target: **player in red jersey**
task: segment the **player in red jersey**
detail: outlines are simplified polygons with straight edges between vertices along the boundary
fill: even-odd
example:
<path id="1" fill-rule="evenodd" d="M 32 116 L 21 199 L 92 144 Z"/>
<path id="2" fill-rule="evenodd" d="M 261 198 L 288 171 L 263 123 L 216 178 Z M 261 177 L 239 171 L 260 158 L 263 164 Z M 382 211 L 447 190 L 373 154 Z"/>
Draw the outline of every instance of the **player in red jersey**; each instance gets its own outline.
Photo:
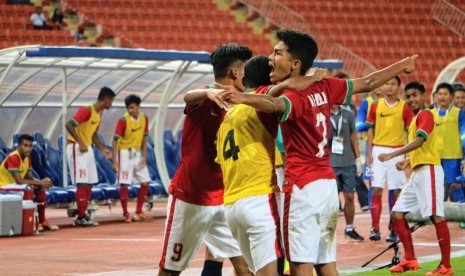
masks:
<path id="1" fill-rule="evenodd" d="M 186 116 L 182 132 L 182 155 L 179 167 L 172 180 L 169 190 L 170 195 L 169 199 L 162 256 L 159 264 L 160 268 L 159 275 L 178 275 L 188 266 L 204 241 L 209 251 L 214 258 L 230 258 L 235 270 L 238 275 L 251 275 L 245 261 L 241 255 L 238 245 L 227 226 L 224 214 L 223 197 L 224 188 L 220 166 L 215 162 L 216 154 L 216 134 L 226 111 L 217 105 L 215 96 L 219 89 L 199 89 L 188 92 L 184 98 L 186 105 L 184 112 Z M 247 47 L 236 44 L 226 44 L 217 48 L 211 55 L 211 59 L 216 83 L 234 87 L 241 91 L 245 90 L 242 81 L 245 63 L 253 54 Z M 222 263 L 212 260 L 206 260 L 202 275 L 221 275 L 221 269 Z"/>
<path id="2" fill-rule="evenodd" d="M 313 275 L 314 264 L 319 275 L 337 275 L 336 264 L 336 250 L 335 233 L 339 207 L 336 180 L 330 165 L 327 146 L 330 123 L 330 107 L 335 104 L 348 103 L 352 93 L 369 92 L 401 72 L 410 73 L 414 68 L 414 62 L 418 55 L 414 55 L 376 72 L 359 79 L 346 80 L 327 78 L 308 87 L 303 87 L 301 92 L 287 90 L 278 99 L 265 95 L 242 94 L 234 91 L 228 91 L 222 94 L 221 99 L 236 104 L 247 104 L 264 111 L 281 114 L 281 124 L 286 152 L 285 179 L 284 185 L 283 236 L 286 256 L 290 263 L 291 275 Z M 276 83 L 292 77 L 302 76 L 312 65 L 319 51 L 316 42 L 307 34 L 291 30 L 281 30 L 277 32 L 278 41 L 270 58 L 272 69 L 270 76 L 272 82 Z"/>

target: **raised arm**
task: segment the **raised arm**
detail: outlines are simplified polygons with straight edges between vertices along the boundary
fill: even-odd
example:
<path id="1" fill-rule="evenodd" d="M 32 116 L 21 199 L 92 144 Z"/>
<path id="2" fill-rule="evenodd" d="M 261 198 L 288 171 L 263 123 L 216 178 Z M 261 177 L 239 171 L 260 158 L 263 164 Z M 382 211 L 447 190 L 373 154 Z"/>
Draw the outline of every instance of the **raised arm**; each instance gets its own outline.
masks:
<path id="1" fill-rule="evenodd" d="M 267 95 L 246 94 L 235 91 L 230 90 L 225 92 L 221 96 L 222 100 L 232 104 L 245 104 L 254 107 L 254 108 L 268 113 L 272 113 L 283 114 L 286 109 L 286 104 L 281 98 L 277 98 Z"/>
<path id="2" fill-rule="evenodd" d="M 283 81 L 277 84 L 271 88 L 268 94 L 273 97 L 277 97 L 281 95 L 286 89 L 297 91 L 302 91 L 308 88 L 308 87 L 316 82 L 321 81 L 327 74 L 327 69 L 317 68 L 310 68 L 309 73 L 304 76 L 299 76 L 290 78 Z"/>
<path id="3" fill-rule="evenodd" d="M 226 103 L 221 100 L 219 94 L 225 91 L 224 89 L 202 88 L 204 89 L 196 89 L 188 91 L 184 96 L 184 100 L 186 104 L 193 105 L 197 105 L 202 103 L 205 99 L 209 99 L 213 101 L 221 108 L 226 109 L 229 107 Z"/>
<path id="4" fill-rule="evenodd" d="M 372 73 L 362 78 L 354 79 L 352 80 L 353 84 L 353 94 L 371 91 L 378 87 L 382 85 L 399 74 L 403 72 L 408 73 L 412 72 L 415 68 L 415 61 L 419 55 L 414 55 L 409 57 L 408 57 L 378 71 Z"/>

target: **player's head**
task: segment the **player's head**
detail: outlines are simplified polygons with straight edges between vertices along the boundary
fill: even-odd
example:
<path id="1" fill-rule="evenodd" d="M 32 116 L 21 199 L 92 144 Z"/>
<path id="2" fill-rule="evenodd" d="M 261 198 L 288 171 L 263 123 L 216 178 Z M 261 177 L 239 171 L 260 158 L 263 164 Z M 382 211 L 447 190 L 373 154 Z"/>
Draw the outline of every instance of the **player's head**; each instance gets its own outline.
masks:
<path id="1" fill-rule="evenodd" d="M 437 86 L 435 91 L 437 95 L 437 100 L 438 106 L 439 106 L 444 109 L 444 108 L 448 108 L 452 102 L 453 89 L 451 85 L 448 83 L 442 82 L 444 83 L 441 83 Z"/>
<path id="2" fill-rule="evenodd" d="M 140 97 L 134 94 L 131 94 L 125 98 L 125 105 L 128 112 L 132 117 L 137 118 L 139 114 L 141 99 Z"/>
<path id="3" fill-rule="evenodd" d="M 414 81 L 407 84 L 404 89 L 404 94 L 405 100 L 407 105 L 411 107 L 413 111 L 417 112 L 424 106 L 425 100 L 425 86 L 417 81 Z"/>
<path id="4" fill-rule="evenodd" d="M 105 86 L 101 88 L 98 97 L 98 103 L 99 101 L 102 105 L 103 109 L 109 109 L 112 105 L 112 103 L 115 97 L 115 94 L 113 90 Z"/>
<path id="5" fill-rule="evenodd" d="M 18 151 L 22 157 L 30 156 L 30 154 L 32 150 L 33 141 L 33 137 L 31 135 L 27 134 L 23 134 L 19 136 L 18 141 Z"/>
<path id="6" fill-rule="evenodd" d="M 453 86 L 453 101 L 455 106 L 461 109 L 463 109 L 465 106 L 465 86 L 461 83 L 455 83 Z"/>
<path id="7" fill-rule="evenodd" d="M 271 67 L 269 66 L 269 62 L 268 57 L 261 55 L 253 57 L 247 61 L 244 67 L 244 74 L 243 83 L 246 88 L 257 88 L 260 86 L 271 85 L 270 77 Z"/>
<path id="8" fill-rule="evenodd" d="M 401 80 L 399 76 L 395 76 L 395 77 L 386 82 L 382 87 L 383 87 L 383 91 L 385 96 L 398 96 L 401 83 Z"/>
<path id="9" fill-rule="evenodd" d="M 308 34 L 292 30 L 284 29 L 278 31 L 277 34 L 278 43 L 274 47 L 273 53 L 269 56 L 271 69 L 272 71 L 270 77 L 272 82 L 275 83 L 280 82 L 292 76 L 304 75 L 313 64 L 314 60 L 318 54 L 318 47 L 316 41 Z"/>
<path id="10" fill-rule="evenodd" d="M 223 45 L 219 45 L 213 52 L 210 56 L 210 61 L 213 67 L 213 71 L 216 82 L 221 79 L 227 79 L 231 80 L 234 86 L 238 89 L 242 91 L 244 90 L 242 79 L 244 74 L 244 65 L 246 61 L 252 57 L 252 51 L 247 47 L 239 44 L 233 43 Z"/>

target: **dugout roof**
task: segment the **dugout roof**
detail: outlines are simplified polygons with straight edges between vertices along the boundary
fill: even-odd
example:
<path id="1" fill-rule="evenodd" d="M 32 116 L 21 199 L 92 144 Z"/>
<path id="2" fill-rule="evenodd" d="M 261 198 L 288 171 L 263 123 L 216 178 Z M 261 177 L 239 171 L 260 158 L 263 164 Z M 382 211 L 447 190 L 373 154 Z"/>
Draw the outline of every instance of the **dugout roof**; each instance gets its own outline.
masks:
<path id="1" fill-rule="evenodd" d="M 67 134 L 64 126 L 66 122 L 79 106 L 95 102 L 99 90 L 103 85 L 112 88 L 117 94 L 112 108 L 104 113 L 99 132 L 105 138 L 105 142 L 109 145 L 117 119 L 125 112 L 124 99 L 128 94 L 137 94 L 143 99 L 142 110 L 149 117 L 151 133 L 155 143 L 155 151 L 157 166 L 165 186 L 169 181 L 163 156 L 163 129 L 170 128 L 175 133 L 181 126 L 183 119 L 183 93 L 188 90 L 205 86 L 213 82 L 212 68 L 209 62 L 209 52 L 200 52 L 107 48 L 25 46 L 0 50 L 0 135 L 11 147 L 13 134 L 25 132 L 40 132 L 56 146 L 58 136 Z M 334 59 L 329 61 L 316 61 L 314 66 L 335 69 L 342 69 L 342 62 Z"/>

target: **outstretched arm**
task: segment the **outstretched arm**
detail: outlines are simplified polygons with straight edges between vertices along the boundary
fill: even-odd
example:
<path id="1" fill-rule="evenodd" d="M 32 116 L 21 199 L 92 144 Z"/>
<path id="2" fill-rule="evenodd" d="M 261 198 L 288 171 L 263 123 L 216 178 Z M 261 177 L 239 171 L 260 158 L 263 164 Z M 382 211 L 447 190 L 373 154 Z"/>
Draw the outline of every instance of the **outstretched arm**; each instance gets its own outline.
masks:
<path id="1" fill-rule="evenodd" d="M 226 109 L 229 107 L 225 102 L 221 101 L 220 96 L 219 98 L 219 93 L 224 92 L 224 90 L 222 89 L 204 88 L 206 89 L 196 89 L 188 91 L 184 96 L 184 101 L 188 104 L 193 105 L 197 105 L 201 103 L 206 99 L 209 99 L 213 101 L 221 108 Z"/>
<path id="2" fill-rule="evenodd" d="M 401 148 L 391 153 L 387 154 L 380 154 L 378 158 L 381 162 L 387 161 L 393 158 L 398 156 L 403 155 L 416 149 L 420 147 L 421 147 L 424 142 L 425 141 L 423 137 L 417 136 L 414 140 Z"/>
<path id="3" fill-rule="evenodd" d="M 277 97 L 281 95 L 286 89 L 297 91 L 302 91 L 308 88 L 308 87 L 316 82 L 320 81 L 327 76 L 327 69 L 317 68 L 310 68 L 309 73 L 304 76 L 298 76 L 287 79 L 277 84 L 271 88 L 268 94 L 273 97 Z"/>
<path id="4" fill-rule="evenodd" d="M 352 80 L 353 84 L 353 94 L 371 91 L 378 87 L 382 85 L 399 74 L 403 72 L 407 74 L 411 72 L 415 69 L 415 61 L 418 57 L 418 55 L 415 55 L 408 57 L 378 71 L 372 73 L 362 78 L 354 79 Z"/>
<path id="5" fill-rule="evenodd" d="M 245 104 L 253 107 L 256 109 L 269 113 L 274 113 L 283 114 L 286 109 L 286 104 L 281 98 L 277 98 L 267 95 L 246 94 L 230 90 L 232 91 L 227 91 L 222 94 L 221 98 L 222 100 L 232 104 Z"/>

